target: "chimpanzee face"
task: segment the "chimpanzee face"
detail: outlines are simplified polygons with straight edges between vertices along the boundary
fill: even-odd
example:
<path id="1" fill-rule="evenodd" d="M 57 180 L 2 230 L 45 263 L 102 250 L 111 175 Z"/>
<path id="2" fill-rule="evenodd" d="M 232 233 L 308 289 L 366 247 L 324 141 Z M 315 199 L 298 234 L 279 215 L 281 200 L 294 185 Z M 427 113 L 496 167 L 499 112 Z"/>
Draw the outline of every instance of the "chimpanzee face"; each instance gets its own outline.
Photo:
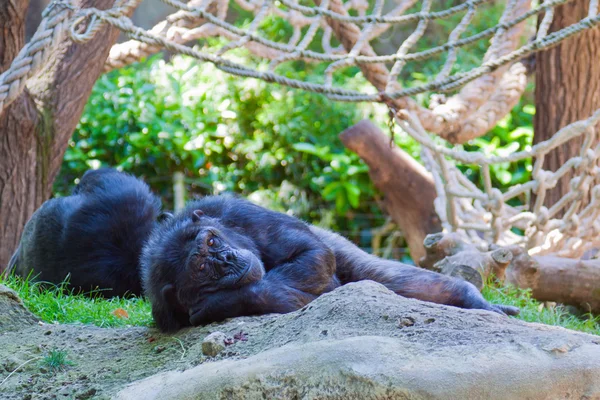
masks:
<path id="1" fill-rule="evenodd" d="M 221 224 L 219 220 L 204 215 L 199 209 L 176 217 L 165 217 L 159 228 L 155 230 L 146 244 L 141 259 L 143 280 L 145 292 L 151 301 L 154 319 L 162 331 L 175 331 L 181 327 L 191 325 L 190 316 L 205 304 L 207 299 L 216 293 L 232 291 L 261 280 L 265 273 L 264 267 L 253 244 L 252 240 Z"/>
<path id="2" fill-rule="evenodd" d="M 179 222 L 165 237 L 161 238 L 162 246 L 159 263 L 163 276 L 171 275 L 169 280 L 172 284 L 166 285 L 172 293 L 163 295 L 172 297 L 182 312 L 187 312 L 198 307 L 205 298 L 218 291 L 236 289 L 260 280 L 265 272 L 263 264 L 255 254 L 241 245 L 236 233 L 221 225 L 218 220 L 203 215 L 201 211 L 195 210 L 189 219 Z"/>
<path id="3" fill-rule="evenodd" d="M 184 271 L 178 278 L 178 285 L 180 289 L 180 298 L 187 297 L 193 293 L 181 293 L 181 290 L 194 293 L 200 290 L 207 293 L 225 289 L 235 289 L 260 280 L 265 272 L 262 263 L 254 253 L 235 244 L 235 233 L 229 232 L 215 220 L 202 215 L 197 209 L 192 216 L 192 222 L 186 229 L 187 240 L 184 245 L 187 254 Z"/>

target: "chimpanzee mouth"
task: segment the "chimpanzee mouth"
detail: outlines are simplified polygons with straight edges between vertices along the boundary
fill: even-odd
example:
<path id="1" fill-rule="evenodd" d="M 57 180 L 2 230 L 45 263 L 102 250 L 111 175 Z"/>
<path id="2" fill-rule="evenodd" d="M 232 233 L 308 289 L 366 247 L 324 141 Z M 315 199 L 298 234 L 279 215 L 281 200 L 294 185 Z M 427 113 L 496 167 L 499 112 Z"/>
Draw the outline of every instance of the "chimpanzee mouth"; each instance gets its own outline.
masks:
<path id="1" fill-rule="evenodd" d="M 253 267 L 251 262 L 242 272 L 239 277 L 235 282 L 236 285 L 243 281 L 244 279 L 249 273 L 252 269 Z"/>
<path id="2" fill-rule="evenodd" d="M 257 262 L 256 263 L 254 259 L 250 259 L 247 266 L 240 274 L 239 278 L 235 280 L 235 285 L 239 287 L 261 280 L 264 274 L 264 270 L 261 263 Z"/>

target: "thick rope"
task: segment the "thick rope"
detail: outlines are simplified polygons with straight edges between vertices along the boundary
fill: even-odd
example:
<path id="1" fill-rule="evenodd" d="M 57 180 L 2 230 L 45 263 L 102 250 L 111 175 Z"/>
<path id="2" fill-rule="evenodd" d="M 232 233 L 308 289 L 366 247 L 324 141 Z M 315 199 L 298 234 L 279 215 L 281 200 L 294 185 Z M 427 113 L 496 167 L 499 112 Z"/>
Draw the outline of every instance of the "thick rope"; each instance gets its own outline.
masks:
<path id="1" fill-rule="evenodd" d="M 44 12 L 40 25 L 30 41 L 19 53 L 5 72 L 0 75 L 0 112 L 17 98 L 25 87 L 26 81 L 40 72 L 45 66 L 63 40 L 70 23 L 70 18 L 74 9 L 69 0 L 53 2 Z"/>

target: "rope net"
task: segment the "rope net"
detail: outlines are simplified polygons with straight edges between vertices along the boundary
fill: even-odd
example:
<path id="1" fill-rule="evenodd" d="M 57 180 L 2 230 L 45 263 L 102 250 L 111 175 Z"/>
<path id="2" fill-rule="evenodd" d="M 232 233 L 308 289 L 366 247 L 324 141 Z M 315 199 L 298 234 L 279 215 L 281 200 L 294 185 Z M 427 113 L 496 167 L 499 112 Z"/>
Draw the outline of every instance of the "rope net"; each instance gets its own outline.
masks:
<path id="1" fill-rule="evenodd" d="M 495 25 L 473 32 L 472 22 L 499 4 L 490 0 L 453 1 L 451 8 L 441 9 L 431 0 L 313 0 L 192 0 L 186 3 L 178 0 L 161 0 L 174 8 L 174 12 L 150 30 L 135 26 L 129 16 L 142 0 L 120 0 L 110 9 L 81 8 L 75 0 L 55 0 L 45 11 L 37 32 L 0 78 L 0 112 L 25 89 L 27 81 L 42 71 L 65 40 L 84 44 L 106 25 L 114 26 L 129 36 L 132 40 L 113 46 L 105 65 L 106 71 L 125 66 L 163 49 L 212 63 L 221 70 L 242 77 L 249 77 L 322 94 L 333 100 L 352 102 L 377 102 L 386 104 L 403 130 L 422 145 L 422 159 L 433 175 L 438 196 L 435 207 L 445 230 L 461 232 L 472 242 L 484 246 L 490 243 L 523 245 L 532 253 L 578 257 L 600 245 L 600 187 L 597 183 L 599 148 L 595 128 L 600 118 L 600 109 L 589 118 L 564 127 L 550 139 L 532 147 L 506 156 L 486 157 L 483 153 L 462 151 L 458 145 L 485 134 L 516 105 L 526 86 L 526 70 L 521 60 L 533 53 L 547 48 L 599 24 L 598 0 L 590 0 L 588 15 L 575 24 L 548 34 L 555 8 L 570 0 L 546 0 L 538 4 L 525 0 L 506 0 L 501 16 Z M 502 192 L 491 185 L 490 168 L 494 164 L 520 161 L 527 158 L 535 159 L 532 180 Z M 542 169 L 544 158 L 551 150 L 585 134 L 582 150 L 555 172 Z M 420 63 L 430 58 L 442 59 L 441 67 L 427 82 L 405 87 L 401 84 L 407 64 Z M 281 72 L 281 65 L 298 61 L 323 64 L 324 68 L 322 79 L 315 81 Z M 551 207 L 544 207 L 545 193 L 567 174 L 572 174 L 571 191 Z M 425 50 L 415 50 L 427 30 L 443 25 L 453 24 L 449 37 Z M 486 47 L 485 55 L 478 65 L 465 71 L 458 65 L 459 55 L 475 44 Z M 336 79 L 346 68 L 360 68 L 365 84 L 356 89 L 343 86 L 343 79 Z M 396 28 L 406 33 L 393 51 L 377 50 L 374 43 L 378 38 L 395 36 Z M 484 183 L 480 189 L 460 172 L 457 165 L 479 165 Z M 512 207 L 506 203 L 522 196 L 533 196 L 536 200 L 532 206 Z M 280 22 L 290 29 L 283 34 L 266 34 L 263 26 Z M 256 63 L 236 56 L 236 49 L 242 48 L 268 63 Z M 219 46 L 197 46 L 198 39 L 220 38 Z M 418 105 L 416 95 L 430 95 L 429 108 Z M 536 33 L 532 36 L 538 15 L 543 15 Z M 240 24 L 239 20 L 250 15 L 249 23 Z"/>

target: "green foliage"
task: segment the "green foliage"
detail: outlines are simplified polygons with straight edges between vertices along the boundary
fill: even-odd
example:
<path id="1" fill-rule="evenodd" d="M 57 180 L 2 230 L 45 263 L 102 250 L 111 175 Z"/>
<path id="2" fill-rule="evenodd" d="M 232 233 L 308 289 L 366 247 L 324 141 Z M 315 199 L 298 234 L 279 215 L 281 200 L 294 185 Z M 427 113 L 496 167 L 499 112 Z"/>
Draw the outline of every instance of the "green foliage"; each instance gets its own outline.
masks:
<path id="1" fill-rule="evenodd" d="M 75 181 L 86 169 L 108 164 L 144 178 L 169 204 L 171 200 L 171 177 L 177 170 L 185 174 L 189 192 L 193 195 L 231 191 L 250 195 L 255 192 L 267 190 L 278 191 L 284 181 L 298 187 L 312 206 L 312 211 L 300 216 L 314 222 L 321 221 L 325 210 L 334 210 L 338 228 L 346 229 L 345 218 L 349 209 L 370 213 L 374 211 L 369 205 L 375 193 L 365 167 L 356 155 L 345 149 L 337 137 L 340 132 L 372 112 L 372 107 L 333 102 L 320 95 L 275 86 L 260 81 L 239 79 L 224 73 L 209 64 L 198 64 L 187 57 L 176 57 L 170 64 L 156 59 L 103 76 L 96 85 L 67 151 L 61 173 L 55 184 L 57 193 L 67 193 Z"/>
<path id="2" fill-rule="evenodd" d="M 59 350 L 54 349 L 50 351 L 47 356 L 42 359 L 40 363 L 42 367 L 47 368 L 48 372 L 52 374 L 65 370 L 68 366 L 72 366 L 75 364 L 67 358 L 68 354 L 67 351 Z"/>
<path id="3" fill-rule="evenodd" d="M 150 304 L 144 298 L 119 298 L 105 299 L 99 296 L 87 296 L 72 293 L 65 289 L 65 285 L 52 285 L 45 283 L 35 283 L 28 279 L 23 279 L 13 276 L 0 279 L 0 283 L 5 285 L 15 290 L 28 308 L 42 320 L 49 323 L 76 323 L 91 324 L 102 327 L 148 326 L 152 321 Z M 124 318 L 114 311 L 117 310 L 125 310 L 129 318 Z"/>

